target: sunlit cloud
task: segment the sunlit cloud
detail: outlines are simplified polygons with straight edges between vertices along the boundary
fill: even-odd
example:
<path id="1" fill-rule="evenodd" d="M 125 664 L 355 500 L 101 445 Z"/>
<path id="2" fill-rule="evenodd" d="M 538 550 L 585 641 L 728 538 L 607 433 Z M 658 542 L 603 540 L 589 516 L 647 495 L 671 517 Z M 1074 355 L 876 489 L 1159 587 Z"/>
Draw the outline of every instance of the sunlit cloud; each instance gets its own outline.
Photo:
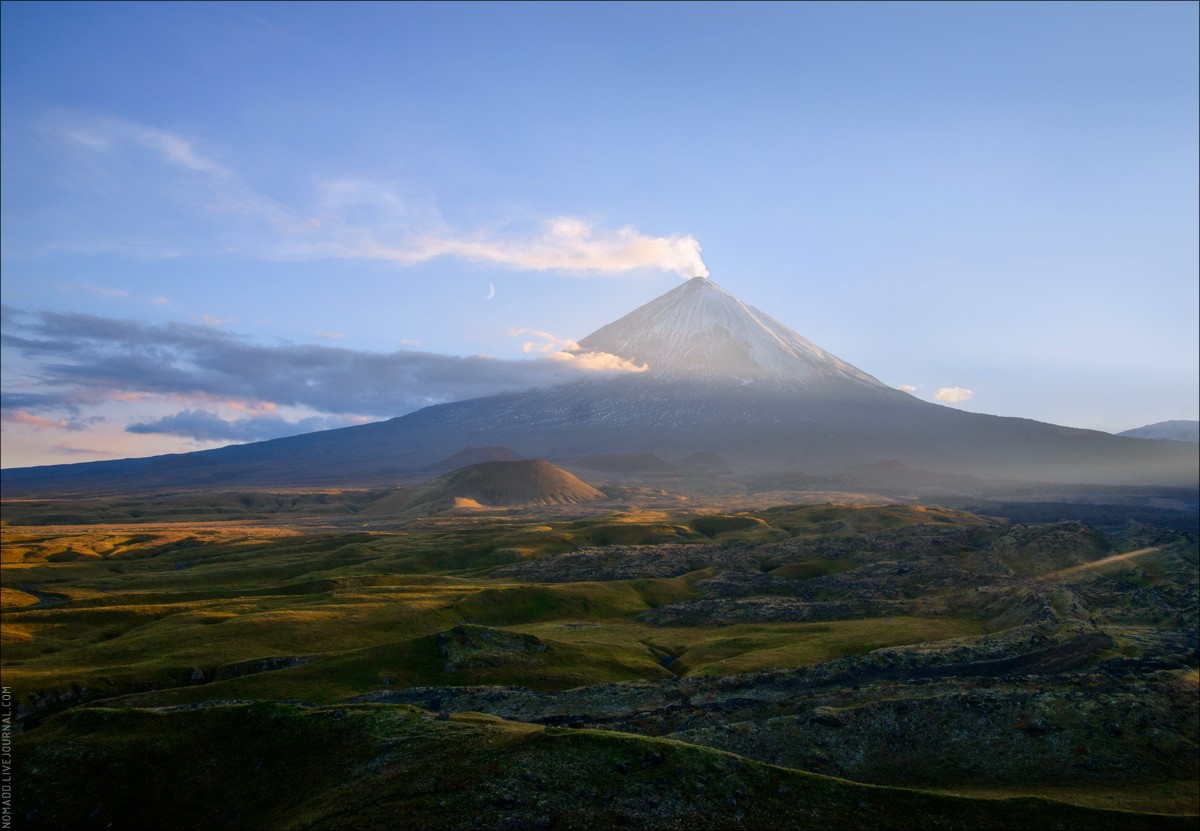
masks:
<path id="1" fill-rule="evenodd" d="M 413 264 L 445 256 L 492 264 L 515 270 L 593 272 L 617 273 L 649 268 L 676 273 L 687 278 L 708 275 L 697 240 L 689 235 L 658 237 L 643 235 L 630 226 L 612 230 L 597 229 L 587 221 L 572 217 L 558 217 L 544 222 L 538 234 L 526 238 L 504 239 L 481 235 L 418 235 L 400 245 L 391 245 L 373 240 L 361 240 L 355 245 L 342 248 L 347 256 L 381 259 Z"/>
<path id="2" fill-rule="evenodd" d="M 70 422 L 64 419 L 53 419 L 40 416 L 24 411 L 18 411 L 11 414 L 5 413 L 4 420 L 23 425 L 39 430 L 50 429 L 66 430 L 71 429 Z"/>
<path id="3" fill-rule="evenodd" d="M 257 414 L 269 414 L 274 413 L 279 409 L 276 403 L 268 401 L 229 401 L 224 402 L 225 406 L 237 411 L 246 412 Z"/>
<path id="4" fill-rule="evenodd" d="M 591 372 L 618 373 L 636 373 L 648 371 L 648 365 L 640 365 L 611 353 L 588 351 L 573 352 L 565 351 L 550 354 L 546 357 L 556 361 L 568 363 L 577 368 Z"/>
<path id="5" fill-rule="evenodd" d="M 537 353 L 548 359 L 571 364 L 581 370 L 607 372 L 645 372 L 649 367 L 645 365 L 640 365 L 610 353 L 589 351 L 583 348 L 574 340 L 567 338 L 560 338 L 552 334 L 536 330 L 515 328 L 507 332 L 514 337 L 528 335 L 540 339 L 541 343 L 534 341 L 525 341 L 521 347 L 526 354 Z"/>
<path id="6" fill-rule="evenodd" d="M 508 333 L 511 337 L 532 336 L 542 341 L 541 343 L 533 341 L 527 341 L 522 344 L 523 351 L 527 354 L 536 352 L 549 353 L 562 350 L 578 344 L 569 339 L 559 338 L 549 333 L 526 328 L 509 328 Z"/>
<path id="7" fill-rule="evenodd" d="M 151 302 L 156 305 L 165 305 L 170 303 L 169 298 L 163 296 L 159 296 L 152 299 Z"/>
<path id="8" fill-rule="evenodd" d="M 938 400 L 950 403 L 960 403 L 971 398 L 974 394 L 972 390 L 956 386 L 940 388 L 934 396 Z"/>
<path id="9" fill-rule="evenodd" d="M 206 314 L 202 314 L 194 318 L 210 326 L 220 326 L 230 322 L 235 321 L 233 317 L 216 318 Z"/>
<path id="10" fill-rule="evenodd" d="M 914 393 L 918 390 L 918 386 L 909 385 L 901 385 L 897 387 L 899 390 L 910 393 Z"/>
<path id="11" fill-rule="evenodd" d="M 544 220 L 534 231 L 462 230 L 448 226 L 427 202 L 405 197 L 389 184 L 354 178 L 326 181 L 320 186 L 313 204 L 288 206 L 253 190 L 235 171 L 198 151 L 195 142 L 179 134 L 109 118 L 86 126 L 75 125 L 60 131 L 69 141 L 94 153 L 111 151 L 120 146 L 140 148 L 176 168 L 184 175 L 199 174 L 208 184 L 203 206 L 217 214 L 236 215 L 241 221 L 228 227 L 230 235 L 244 231 L 246 219 L 259 221 L 274 234 L 242 236 L 228 244 L 248 254 L 269 259 L 369 259 L 411 265 L 446 257 L 522 271 L 556 271 L 580 274 L 615 274 L 651 269 L 675 273 L 685 278 L 709 275 L 698 240 L 687 234 L 659 236 L 642 233 L 632 226 L 602 228 L 580 217 L 560 216 Z M 188 205 L 198 201 L 189 193 Z M 489 287 L 488 300 L 495 294 Z"/>

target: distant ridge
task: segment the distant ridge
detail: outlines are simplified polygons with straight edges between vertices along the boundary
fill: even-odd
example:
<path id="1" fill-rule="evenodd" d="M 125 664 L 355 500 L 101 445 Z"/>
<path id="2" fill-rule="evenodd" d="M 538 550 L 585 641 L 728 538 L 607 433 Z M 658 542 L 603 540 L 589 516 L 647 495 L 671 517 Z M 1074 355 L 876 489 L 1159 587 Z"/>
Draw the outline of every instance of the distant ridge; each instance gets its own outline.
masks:
<path id="1" fill-rule="evenodd" d="M 485 462 L 464 467 L 441 476 L 415 489 L 405 507 L 405 512 L 434 512 L 456 508 L 485 507 L 516 507 L 540 505 L 574 504 L 606 499 L 603 493 L 564 470 L 544 460 L 530 460 Z"/>
<path id="2" fill-rule="evenodd" d="M 428 467 L 427 471 L 449 471 L 479 463 L 497 461 L 517 461 L 525 459 L 522 455 L 509 448 L 501 446 L 489 446 L 485 447 L 468 447 Z"/>
<path id="3" fill-rule="evenodd" d="M 692 454 L 677 464 L 676 469 L 685 473 L 715 475 L 729 473 L 732 469 L 726 461 L 716 454 L 705 451 L 701 451 Z"/>
<path id="4" fill-rule="evenodd" d="M 654 453 L 641 453 L 639 454 L 593 454 L 580 459 L 579 464 L 592 469 L 623 473 L 650 472 L 661 472 L 671 470 L 672 466 Z"/>
<path id="5" fill-rule="evenodd" d="M 1192 420 L 1171 420 L 1151 424 L 1118 433 L 1119 436 L 1142 439 L 1171 440 L 1196 443 L 1200 441 L 1200 421 Z"/>

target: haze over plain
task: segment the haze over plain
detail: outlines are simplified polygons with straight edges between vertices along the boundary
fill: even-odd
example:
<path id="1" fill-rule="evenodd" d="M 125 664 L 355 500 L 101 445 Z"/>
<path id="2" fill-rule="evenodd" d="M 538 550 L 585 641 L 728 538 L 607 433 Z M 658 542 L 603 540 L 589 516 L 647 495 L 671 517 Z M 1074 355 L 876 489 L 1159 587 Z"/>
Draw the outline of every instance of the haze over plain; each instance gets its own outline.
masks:
<path id="1" fill-rule="evenodd" d="M 1114 431 L 1197 415 L 1197 10 L 1192 4 L 498 5 L 78 5 L 23 3 L 3 6 L 4 467 L 193 450 L 396 416 L 424 405 L 620 368 L 551 358 L 584 334 L 704 270 L 740 297 L 884 382 L 965 409 Z"/>

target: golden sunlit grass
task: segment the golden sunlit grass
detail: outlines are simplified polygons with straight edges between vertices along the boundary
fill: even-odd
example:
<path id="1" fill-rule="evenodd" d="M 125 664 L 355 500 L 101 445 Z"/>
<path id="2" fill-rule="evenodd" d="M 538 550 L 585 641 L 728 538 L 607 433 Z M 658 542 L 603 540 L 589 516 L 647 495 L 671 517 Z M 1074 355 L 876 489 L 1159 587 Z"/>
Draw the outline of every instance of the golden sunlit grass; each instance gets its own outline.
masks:
<path id="1" fill-rule="evenodd" d="M 546 667 L 545 684 L 556 687 L 577 676 L 589 655 L 616 677 L 659 676 L 663 670 L 644 641 L 656 636 L 655 648 L 680 656 L 678 671 L 699 672 L 772 665 L 793 666 L 868 647 L 907 642 L 922 635 L 910 620 L 889 625 L 876 620 L 852 637 L 848 625 L 839 623 L 842 640 L 810 630 L 802 641 L 791 637 L 803 628 L 763 629 L 748 644 L 736 639 L 750 637 L 738 627 L 693 638 L 641 626 L 630 619 L 649 608 L 692 598 L 696 575 L 672 579 L 538 585 L 486 580 L 490 567 L 585 545 L 736 539 L 755 533 L 769 540 L 785 532 L 767 522 L 804 530 L 838 521 L 853 529 L 930 522 L 979 523 L 979 518 L 953 512 L 922 512 L 895 506 L 865 509 L 823 506 L 781 509 L 761 515 L 668 515 L 661 511 L 637 511 L 586 521 L 450 520 L 395 532 L 361 532 L 212 521 L 3 527 L 5 602 L 6 643 L 20 646 L 5 674 L 24 694 L 106 679 L 116 687 L 137 682 L 145 671 L 157 682 L 198 669 L 211 675 L 227 664 L 276 655 L 330 656 L 419 640 L 465 619 L 507 628 L 582 618 L 619 625 L 602 640 L 563 637 L 550 655 L 564 672 Z M 301 496 L 252 497 L 241 495 L 226 502 L 283 503 Z M 943 620 L 931 627 L 947 638 L 964 630 Z M 589 679 L 604 680 L 600 670 L 584 673 Z M 468 683 L 470 672 L 452 680 Z M 695 651 L 685 658 L 685 642 Z"/>
<path id="2" fill-rule="evenodd" d="M 5 587 L 0 589 L 0 608 L 5 609 L 16 608 L 34 605 L 39 602 L 38 598 L 26 592 Z"/>
<path id="3" fill-rule="evenodd" d="M 31 644 L 34 638 L 35 626 L 5 623 L 0 625 L 0 641 L 6 649 L 16 649 L 18 644 Z"/>
<path id="4" fill-rule="evenodd" d="M 902 616 L 813 623 L 736 624 L 719 627 L 655 627 L 623 620 L 588 623 L 574 621 L 519 625 L 508 628 L 551 640 L 637 651 L 639 646 L 658 656 L 668 657 L 671 673 L 684 677 L 736 674 L 768 669 L 808 666 L 844 655 L 861 654 L 881 647 L 950 639 L 982 634 L 982 622 L 963 618 L 922 618 Z"/>
<path id="5" fill-rule="evenodd" d="M 1175 780 L 1164 780 L 1160 782 L 1141 782 L 1100 788 L 1081 786 L 1033 784 L 1019 788 L 987 787 L 959 787 L 947 789 L 931 789 L 934 793 L 993 800 L 1024 796 L 1036 796 L 1071 804 L 1110 810 L 1183 815 L 1194 815 L 1200 812 L 1200 783 Z"/>
<path id="6" fill-rule="evenodd" d="M 712 567 L 671 578 L 543 583 L 490 577 L 497 567 L 593 546 L 763 542 L 926 526 L 985 530 L 991 521 L 960 512 L 895 505 L 863 507 L 813 505 L 734 513 L 641 511 L 584 519 L 543 517 L 442 517 L 388 530 L 363 530 L 342 525 L 197 522 L 4 527 L 0 532 L 4 561 L 1 629 L 5 683 L 23 703 L 36 694 L 52 702 L 51 709 L 84 699 L 91 705 L 152 707 L 233 700 L 339 704 L 364 693 L 412 686 L 515 685 L 550 691 L 606 682 L 714 676 L 802 666 L 888 647 L 982 635 L 985 621 L 970 617 L 909 615 L 812 623 L 741 623 L 724 626 L 650 626 L 638 617 L 652 608 L 698 599 L 697 582 L 714 575 Z M 1159 791 L 1132 788 L 1098 802 L 1094 788 L 1039 790 L 1041 796 L 1107 807 L 1190 810 L 1187 792 L 1177 783 Z M 487 652 L 481 660 L 454 662 L 446 650 L 445 633 L 465 623 L 490 637 L 532 637 L 538 649 Z M 853 558 L 789 561 L 771 571 L 775 578 L 803 580 L 855 568 Z M 1146 627 L 1121 628 L 1118 648 L 1136 655 Z M 449 723 L 480 728 L 502 724 L 490 716 L 457 715 Z M 1063 566 L 1030 562 L 1027 567 L 1046 573 Z M 979 789 L 969 795 L 996 798 L 1008 792 Z M 503 727 L 505 737 L 541 729 Z M 1181 683 L 1200 683 L 1193 671 Z"/>
<path id="7" fill-rule="evenodd" d="M 920 525 L 937 525 L 963 527 L 980 527 L 991 524 L 991 520 L 976 515 L 944 508 L 902 505 L 855 505 L 824 504 L 820 505 L 788 506 L 773 508 L 758 512 L 764 521 L 795 536 L 820 536 L 828 534 L 860 534 Z"/>
<path id="8" fill-rule="evenodd" d="M 1162 550 L 1163 546 L 1153 546 L 1106 557 L 1102 559 L 1060 570 L 1048 575 L 1047 579 L 1059 579 L 1106 569 L 1106 567 L 1122 565 L 1133 559 L 1156 553 Z"/>
<path id="9" fill-rule="evenodd" d="M 846 528 L 896 526 L 921 522 L 978 524 L 972 515 L 889 506 L 864 509 L 818 506 L 745 514 L 669 515 L 661 511 L 637 511 L 589 520 L 450 519 L 398 531 L 361 531 L 229 522 L 161 522 L 2 528 L 4 575 L 5 678 L 20 695 L 52 694 L 78 684 L 122 693 L 139 684 L 193 691 L 188 679 L 221 677 L 224 667 L 272 657 L 304 657 L 311 662 L 284 673 L 225 680 L 250 697 L 285 693 L 270 675 L 286 680 L 316 699 L 327 700 L 322 684 L 341 695 L 360 693 L 390 678 L 397 683 L 524 683 L 549 689 L 591 682 L 799 666 L 880 646 L 951 637 L 976 631 L 968 621 L 904 619 L 692 629 L 657 629 L 633 620 L 647 609 L 695 598 L 694 585 L 707 571 L 670 579 L 540 584 L 486 579 L 491 567 L 586 545 L 740 539 L 751 533 L 770 540 L 786 533 L 763 517 L 802 531 L 840 521 Z M 450 677 L 431 637 L 463 620 L 534 633 L 549 645 L 534 665 L 466 668 Z M 579 619 L 599 625 L 577 629 L 557 625 Z M 670 672 L 662 666 L 663 656 L 675 656 Z"/>

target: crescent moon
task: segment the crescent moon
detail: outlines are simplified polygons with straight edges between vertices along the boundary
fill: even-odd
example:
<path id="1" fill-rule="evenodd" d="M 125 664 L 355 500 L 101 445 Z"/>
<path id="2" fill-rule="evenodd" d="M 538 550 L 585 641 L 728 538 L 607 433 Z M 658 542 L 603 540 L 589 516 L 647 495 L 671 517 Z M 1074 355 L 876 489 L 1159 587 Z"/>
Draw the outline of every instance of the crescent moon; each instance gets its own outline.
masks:
<path id="1" fill-rule="evenodd" d="M 488 287 L 489 285 L 487 297 L 484 299 L 490 301 L 495 295 L 495 288 L 493 284 L 489 282 Z"/>

